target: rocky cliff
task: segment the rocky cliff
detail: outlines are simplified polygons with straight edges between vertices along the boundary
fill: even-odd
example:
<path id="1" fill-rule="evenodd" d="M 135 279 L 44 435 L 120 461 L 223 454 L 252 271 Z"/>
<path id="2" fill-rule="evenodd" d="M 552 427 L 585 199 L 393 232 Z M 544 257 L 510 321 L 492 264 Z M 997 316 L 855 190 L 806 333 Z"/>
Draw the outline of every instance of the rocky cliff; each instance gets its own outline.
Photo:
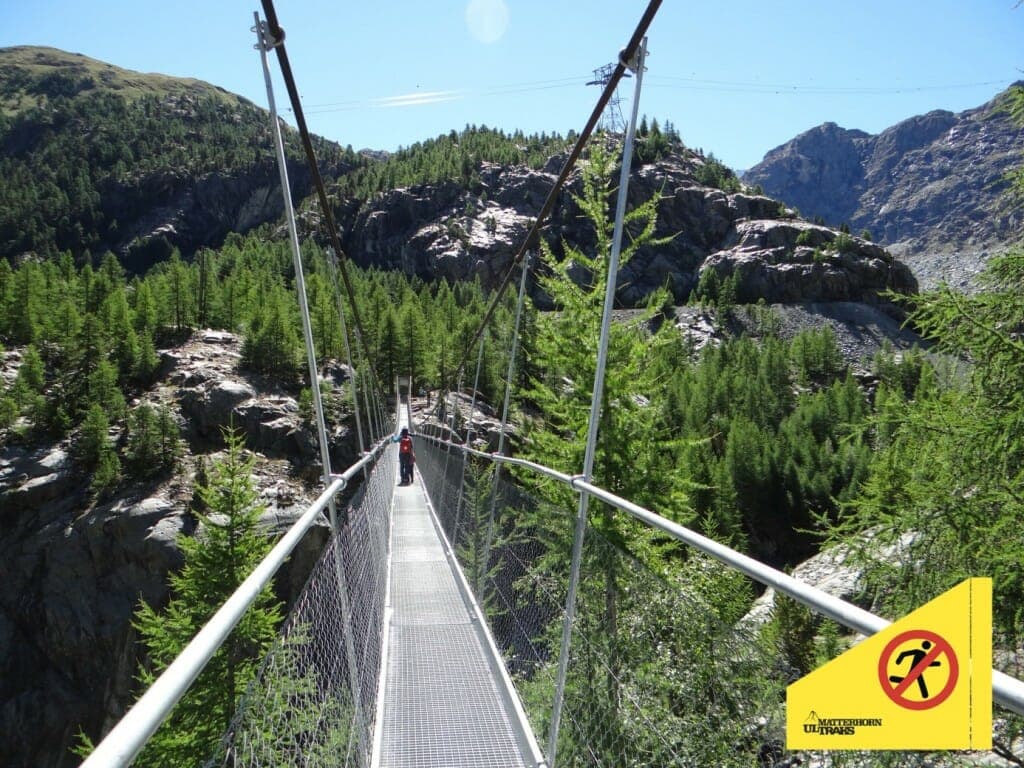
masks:
<path id="1" fill-rule="evenodd" d="M 89 496 L 87 475 L 79 470 L 68 441 L 30 449 L 7 445 L 0 452 L 0 764 L 12 768 L 65 767 L 79 763 L 68 751 L 80 727 L 94 735 L 112 726 L 132 699 L 140 652 L 130 620 L 141 599 L 157 607 L 167 601 L 167 573 L 182 563 L 176 539 L 195 532 L 197 520 L 190 510 L 193 480 L 199 461 L 216 457 L 221 445 L 221 430 L 232 424 L 243 431 L 258 460 L 254 479 L 266 510 L 264 521 L 268 528 L 283 532 L 316 496 L 317 452 L 313 430 L 300 415 L 294 393 L 281 391 L 238 369 L 240 341 L 230 333 L 200 332 L 185 344 L 163 351 L 163 375 L 141 400 L 171 406 L 183 429 L 187 452 L 175 477 L 121 488 L 113 499 L 96 504 Z M 277 578 L 277 595 L 288 602 L 298 594 L 327 537 L 326 523 L 307 535 Z M 352 425 L 346 420 L 332 425 L 333 460 L 339 468 L 352 464 L 358 452 Z M 344 367 L 334 366 L 333 383 L 341 387 L 348 375 Z"/>
<path id="2" fill-rule="evenodd" d="M 652 197 L 659 197 L 657 236 L 671 238 L 668 244 L 641 250 L 619 273 L 619 301 L 626 306 L 640 305 L 654 290 L 667 285 L 677 303 L 686 302 L 705 269 L 713 269 L 724 280 L 737 270 L 740 277 L 739 300 L 791 303 L 830 301 L 877 302 L 880 290 L 916 291 L 916 281 L 908 269 L 878 246 L 859 238 L 841 238 L 830 228 L 808 224 L 774 199 L 742 192 L 727 192 L 697 181 L 704 159 L 685 149 L 658 161 L 641 165 L 632 174 L 629 192 L 632 206 Z M 485 286 L 495 285 L 507 269 L 554 182 L 563 158 L 555 157 L 541 170 L 483 164 L 478 187 L 467 190 L 453 182 L 392 190 L 363 203 L 346 228 L 345 244 L 350 256 L 361 265 L 401 270 L 427 279 L 480 279 Z M 594 245 L 594 236 L 573 197 L 581 192 L 580 172 L 575 172 L 558 202 L 543 234 L 558 259 L 564 254 L 563 242 L 583 249 Z M 535 293 L 535 301 L 545 307 L 545 298 Z"/>
<path id="3" fill-rule="evenodd" d="M 186 260 L 199 248 L 218 246 L 230 232 L 245 233 L 280 216 L 283 206 L 271 145 L 268 114 L 249 102 L 200 81 L 129 72 L 82 56 L 44 48 L 0 48 L 0 171 L 0 192 L 11 204 L 0 210 L 0 256 L 18 258 L 30 253 L 53 254 L 66 249 L 79 259 L 111 249 L 131 271 L 141 272 L 179 248 Z M 402 270 L 429 279 L 480 279 L 486 286 L 499 282 L 565 161 L 565 153 L 543 159 L 537 148 L 565 146 L 480 128 L 422 143 L 420 150 L 381 159 L 358 155 L 331 142 L 314 139 L 323 175 L 336 180 L 336 215 L 348 254 L 359 264 Z M 746 296 L 789 302 L 833 300 L 872 301 L 881 288 L 913 289 L 899 269 L 862 268 L 864 264 L 888 257 L 858 241 L 838 261 L 810 263 L 794 242 L 802 230 L 791 213 L 772 198 L 744 193 L 736 180 L 711 160 L 662 135 L 658 161 L 638 164 L 629 187 L 633 203 L 660 196 L 658 236 L 671 237 L 670 244 L 640 252 L 619 276 L 621 302 L 634 306 L 659 287 L 667 285 L 677 302 L 686 301 L 707 266 L 724 275 L 742 262 Z M 544 235 L 560 258 L 564 241 L 585 249 L 594 241 L 573 197 L 582 190 L 578 171 L 558 202 Z M 292 193 L 299 198 L 310 192 L 310 176 L 293 135 L 287 138 Z M 386 179 L 433 178 L 432 182 L 387 189 Z M 319 235 L 316 214 L 304 213 L 308 233 Z M 440 164 L 428 173 L 419 166 Z"/>
<path id="4" fill-rule="evenodd" d="M 865 229 L 912 268 L 926 287 L 943 280 L 964 287 L 990 254 L 1024 234 L 1024 214 L 1006 199 L 1005 173 L 1021 164 L 1024 153 L 1024 133 L 1006 111 L 1006 92 L 980 107 L 957 114 L 940 110 L 911 118 L 875 135 L 826 123 L 769 152 L 762 161 L 745 173 L 744 180 L 787 202 L 809 218 L 820 217 L 834 227 L 847 222 L 855 232 Z"/>

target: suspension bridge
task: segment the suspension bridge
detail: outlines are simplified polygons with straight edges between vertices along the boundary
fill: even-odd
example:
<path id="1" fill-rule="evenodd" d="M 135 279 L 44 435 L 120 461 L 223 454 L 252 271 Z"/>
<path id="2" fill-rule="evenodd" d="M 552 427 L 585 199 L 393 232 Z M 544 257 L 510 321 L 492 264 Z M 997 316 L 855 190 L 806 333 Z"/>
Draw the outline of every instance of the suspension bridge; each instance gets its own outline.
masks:
<path id="1" fill-rule="evenodd" d="M 683 581 L 668 580 L 587 524 L 576 576 L 578 611 L 569 622 L 567 574 L 576 515 L 524 490 L 519 483 L 494 477 L 497 464 L 589 494 L 656 531 L 695 548 L 691 575 L 701 580 L 750 577 L 790 595 L 856 631 L 869 635 L 889 625 L 885 620 L 828 595 L 573 476 L 525 461 L 473 449 L 473 439 L 449 441 L 415 431 L 416 477 L 412 485 L 398 485 L 397 445 L 385 434 L 359 463 L 342 473 L 285 536 L 256 571 L 84 763 L 84 767 L 128 765 L 307 529 L 350 481 L 360 488 L 335 516 L 335 532 L 289 616 L 277 642 L 239 706 L 234 722 L 208 766 L 427 766 L 682 765 L 725 764 L 721 745 L 758 739 L 781 750 L 784 716 L 776 698 L 788 680 L 782 670 L 774 688 L 760 683 L 769 661 L 758 648 L 758 627 L 728 621 Z M 605 611 L 605 573 L 616 572 L 622 615 L 631 615 L 630 647 L 618 646 L 600 627 Z M 993 676 L 994 700 L 1013 711 L 1024 713 L 1024 684 L 997 672 Z M 554 692 L 562 691 L 559 733 L 552 730 Z M 565 666 L 559 665 L 560 629 L 569 626 Z M 408 403 L 398 403 L 396 425 L 409 424 Z M 515 523 L 525 518 L 538 521 L 531 536 Z"/>
<path id="2" fill-rule="evenodd" d="M 760 628 L 709 602 L 692 581 L 742 593 L 745 580 L 755 580 L 866 636 L 881 630 L 890 622 L 820 591 L 591 483 L 614 285 L 609 278 L 584 465 L 577 475 L 505 455 L 504 445 L 520 315 L 511 345 L 498 452 L 479 451 L 473 431 L 476 382 L 467 413 L 457 408 L 465 357 L 431 418 L 418 425 L 410 412 L 408 385 L 396 384 L 389 407 L 371 374 L 353 377 L 350 387 L 362 458 L 341 473 L 333 472 L 318 387 L 312 387 L 320 441 L 324 491 L 233 595 L 82 764 L 86 768 L 129 766 L 315 521 L 326 514 L 333 534 L 207 766 L 348 766 L 386 768 L 723 765 L 752 744 L 765 765 L 781 756 L 785 714 L 779 701 L 792 671 L 774 669 L 759 640 Z M 529 258 L 544 220 L 623 74 L 632 71 L 636 88 L 625 144 L 609 275 L 615 276 L 645 52 L 645 33 L 661 2 L 652 0 L 617 63 L 602 79 L 605 89 L 467 350 L 479 347 L 477 377 L 490 315 L 517 270 L 521 276 L 518 309 L 522 310 Z M 266 55 L 277 52 L 348 298 L 357 352 L 365 342 L 326 194 L 315 161 L 272 2 L 263 0 L 265 22 L 255 15 L 257 41 L 266 77 L 312 382 L 318 379 L 302 276 L 303 268 Z M 591 523 L 590 500 L 631 520 L 652 536 L 690 549 L 686 568 L 666 576 Z M 400 486 L 394 433 L 404 426 L 413 432 L 417 462 L 414 483 Z M 1024 715 L 1024 683 L 994 671 L 993 701 Z M 350 370 L 355 370 L 340 290 L 336 284 Z M 569 507 L 535 491 L 541 486 L 562 488 Z"/>

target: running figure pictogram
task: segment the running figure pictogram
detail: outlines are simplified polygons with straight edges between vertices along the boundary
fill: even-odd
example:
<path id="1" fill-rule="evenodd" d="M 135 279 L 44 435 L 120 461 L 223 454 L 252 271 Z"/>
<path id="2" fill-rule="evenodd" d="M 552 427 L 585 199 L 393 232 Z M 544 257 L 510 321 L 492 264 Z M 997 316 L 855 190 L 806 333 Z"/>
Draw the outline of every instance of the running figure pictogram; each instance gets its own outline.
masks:
<path id="1" fill-rule="evenodd" d="M 911 659 L 910 672 L 928 655 L 928 651 L 931 647 L 932 643 L 927 640 L 923 640 L 921 645 L 921 649 L 914 649 L 901 652 L 895 661 L 896 665 L 902 664 L 904 659 L 909 657 Z M 923 699 L 929 699 L 929 693 L 924 678 L 924 669 L 917 676 L 916 681 Z M 889 681 L 898 684 L 904 680 L 906 676 L 889 676 Z M 941 666 L 941 662 L 936 660 L 927 665 L 930 667 Z"/>

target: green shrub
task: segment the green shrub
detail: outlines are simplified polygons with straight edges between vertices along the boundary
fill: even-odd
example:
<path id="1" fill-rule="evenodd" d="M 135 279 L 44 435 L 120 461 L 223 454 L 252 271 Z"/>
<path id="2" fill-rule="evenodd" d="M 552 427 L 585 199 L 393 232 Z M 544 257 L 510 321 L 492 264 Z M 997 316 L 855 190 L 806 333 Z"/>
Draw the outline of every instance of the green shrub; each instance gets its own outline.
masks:
<path id="1" fill-rule="evenodd" d="M 832 242 L 832 248 L 838 253 L 849 251 L 855 249 L 855 242 L 852 236 L 848 233 L 844 232 L 840 232 Z"/>

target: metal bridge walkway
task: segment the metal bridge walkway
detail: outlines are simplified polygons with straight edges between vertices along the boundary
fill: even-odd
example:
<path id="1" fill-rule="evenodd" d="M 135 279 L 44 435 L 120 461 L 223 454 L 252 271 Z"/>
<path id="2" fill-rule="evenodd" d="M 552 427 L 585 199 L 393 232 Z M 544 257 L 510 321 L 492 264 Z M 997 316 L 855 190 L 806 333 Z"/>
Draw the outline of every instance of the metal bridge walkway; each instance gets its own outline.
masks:
<path id="1" fill-rule="evenodd" d="M 413 485 L 396 487 L 392 511 L 393 517 L 383 686 L 373 764 L 382 768 L 511 768 L 532 766 L 530 739 L 513 695 L 507 689 L 492 646 L 481 627 L 477 613 L 449 556 L 429 506 L 430 502 L 417 472 Z"/>

